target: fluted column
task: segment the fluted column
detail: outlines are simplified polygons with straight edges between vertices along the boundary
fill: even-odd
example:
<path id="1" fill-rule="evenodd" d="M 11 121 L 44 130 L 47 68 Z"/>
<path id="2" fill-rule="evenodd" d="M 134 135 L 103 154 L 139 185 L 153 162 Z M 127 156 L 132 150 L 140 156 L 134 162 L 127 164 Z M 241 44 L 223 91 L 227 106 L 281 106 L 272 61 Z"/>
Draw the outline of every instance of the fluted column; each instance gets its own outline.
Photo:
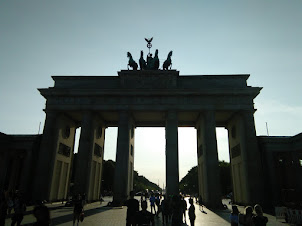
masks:
<path id="1" fill-rule="evenodd" d="M 217 145 L 216 132 L 215 111 L 208 111 L 201 114 L 199 120 L 197 124 L 198 138 L 198 154 L 199 180 L 203 182 L 199 185 L 203 187 L 201 187 L 199 190 L 203 199 L 203 202 L 209 207 L 216 208 L 222 206 L 221 202 L 220 175 L 218 158 Z"/>
<path id="2" fill-rule="evenodd" d="M 77 162 L 75 172 L 75 191 L 76 193 L 85 194 L 87 195 L 89 190 L 90 180 L 91 167 L 93 146 L 94 133 L 93 128 L 93 117 L 91 112 L 85 112 L 82 118 L 81 127 L 81 133 L 80 137 L 78 154 L 77 158 Z"/>
<path id="3" fill-rule="evenodd" d="M 133 188 L 133 180 L 134 158 L 134 123 L 131 117 L 129 112 L 125 111 L 119 112 L 118 136 L 117 140 L 116 163 L 114 181 L 114 189 L 113 204 L 117 206 L 121 205 L 128 197 L 130 192 Z"/>
<path id="4" fill-rule="evenodd" d="M 51 185 L 52 181 L 53 172 L 57 147 L 58 135 L 59 130 L 57 127 L 57 119 L 58 115 L 56 112 L 46 111 L 46 118 L 44 128 L 39 157 L 36 176 L 35 184 L 35 188 L 33 196 L 37 199 L 42 200 L 48 200 L 50 196 Z"/>
<path id="5" fill-rule="evenodd" d="M 165 129 L 166 135 L 165 134 L 166 140 L 166 183 L 167 195 L 177 195 L 179 192 L 179 171 L 178 150 L 178 123 L 177 112 L 175 111 L 170 111 L 167 113 L 166 120 L 166 125 Z"/>

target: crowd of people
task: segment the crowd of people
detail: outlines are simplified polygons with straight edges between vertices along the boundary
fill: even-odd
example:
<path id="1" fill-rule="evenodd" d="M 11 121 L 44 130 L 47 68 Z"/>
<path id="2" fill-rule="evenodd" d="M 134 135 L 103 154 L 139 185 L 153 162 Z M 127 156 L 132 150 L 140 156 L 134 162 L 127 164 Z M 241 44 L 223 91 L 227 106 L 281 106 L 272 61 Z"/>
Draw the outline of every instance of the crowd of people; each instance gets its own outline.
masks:
<path id="1" fill-rule="evenodd" d="M 162 224 L 166 225 L 170 224 L 174 226 L 179 226 L 186 222 L 187 203 L 183 196 L 179 195 L 168 197 L 157 194 L 152 193 L 150 199 L 142 195 L 140 202 L 134 198 L 134 193 L 132 190 L 130 193 L 130 198 L 124 204 L 128 207 L 127 211 L 126 226 L 133 226 L 154 225 L 154 217 L 158 218 L 160 213 L 162 216 Z M 195 217 L 195 208 L 193 204 L 193 199 L 190 198 L 189 201 L 190 205 L 189 209 L 189 213 L 190 224 L 194 226 Z M 147 211 L 148 201 L 150 204 L 151 212 Z M 139 206 L 141 206 L 142 211 L 139 211 Z"/>
<path id="2" fill-rule="evenodd" d="M 251 206 L 246 206 L 244 212 L 245 213 L 240 213 L 238 209 L 238 206 L 234 205 L 232 205 L 232 211 L 230 217 L 231 222 L 231 226 L 236 226 L 240 225 L 249 226 L 264 226 L 267 224 L 268 220 L 269 219 L 265 216 L 263 216 L 263 214 L 262 207 L 258 204 L 257 203 L 254 207 L 255 214 L 253 214 L 253 207 Z"/>
<path id="3" fill-rule="evenodd" d="M 134 198 L 135 193 L 131 190 L 130 195 L 130 199 L 127 200 L 124 205 L 127 206 L 127 211 L 126 226 L 138 226 L 155 225 L 155 221 L 154 218 L 159 218 L 159 214 L 161 214 L 162 220 L 162 225 L 168 225 L 179 226 L 184 224 L 187 225 L 186 218 L 188 213 L 191 226 L 194 226 L 196 217 L 195 212 L 194 202 L 192 198 L 189 198 L 189 207 L 185 198 L 181 195 L 176 195 L 167 197 L 158 193 L 151 193 L 151 195 L 142 195 L 140 201 Z M 26 205 L 20 192 L 2 192 L 0 195 L 0 226 L 4 226 L 6 217 L 11 216 L 11 226 L 20 225 L 26 212 Z M 245 225 L 248 226 L 264 226 L 268 223 L 268 218 L 264 216 L 261 206 L 258 204 L 253 207 L 249 206 L 245 207 L 244 213 L 240 213 L 237 205 L 232 205 L 232 211 L 230 217 L 231 226 Z M 50 225 L 50 213 L 48 208 L 40 202 L 34 207 L 33 211 L 36 221 L 33 225 L 36 226 L 43 226 Z M 84 214 L 85 196 L 78 194 L 72 199 L 73 213 L 73 225 L 79 225 L 79 221 L 83 221 Z M 202 205 L 202 199 L 200 196 L 197 201 L 201 207 Z M 150 206 L 151 212 L 148 211 L 148 202 Z"/>

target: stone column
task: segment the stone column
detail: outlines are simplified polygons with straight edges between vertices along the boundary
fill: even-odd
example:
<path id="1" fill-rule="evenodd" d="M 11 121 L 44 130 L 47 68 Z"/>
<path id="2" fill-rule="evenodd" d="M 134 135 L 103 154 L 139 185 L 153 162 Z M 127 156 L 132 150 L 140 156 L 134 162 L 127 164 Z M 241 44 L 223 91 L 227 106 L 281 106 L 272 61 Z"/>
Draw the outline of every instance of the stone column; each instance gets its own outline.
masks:
<path id="1" fill-rule="evenodd" d="M 93 129 L 93 117 L 91 112 L 85 112 L 83 115 L 81 125 L 81 132 L 77 157 L 77 162 L 75 172 L 75 185 L 74 189 L 76 193 L 85 194 L 87 195 L 89 191 L 90 179 L 91 168 L 92 158 L 94 133 Z"/>
<path id="2" fill-rule="evenodd" d="M 242 141 L 243 145 L 242 152 L 242 163 L 246 173 L 247 179 L 246 184 L 247 182 L 247 198 L 248 196 L 247 203 L 263 203 L 263 195 L 264 191 L 263 187 L 264 183 L 263 179 L 261 155 L 258 147 L 258 143 L 256 135 L 254 120 L 254 109 L 249 111 L 242 111 L 241 114 L 242 115 L 244 132 L 242 133 L 243 137 Z"/>
<path id="3" fill-rule="evenodd" d="M 168 196 L 173 195 L 175 195 L 179 194 L 179 173 L 178 152 L 178 123 L 177 112 L 175 111 L 170 111 L 167 113 L 166 120 L 166 125 L 165 129 L 166 133 L 166 184 L 166 192 Z"/>
<path id="4" fill-rule="evenodd" d="M 222 206 L 221 199 L 220 176 L 217 147 L 216 132 L 215 111 L 208 111 L 203 113 L 200 117 L 199 122 L 197 123 L 199 131 L 198 134 L 198 157 L 199 177 L 203 177 L 198 179 L 202 181 L 202 188 L 198 190 L 202 191 L 202 198 L 207 207 L 217 208 Z"/>
<path id="5" fill-rule="evenodd" d="M 134 128 L 133 121 L 130 116 L 129 112 L 123 111 L 119 114 L 118 134 L 117 143 L 116 162 L 114 182 L 114 189 L 113 204 L 117 206 L 122 204 L 128 197 L 131 189 L 133 189 L 133 184 L 134 150 Z"/>
<path id="6" fill-rule="evenodd" d="M 58 129 L 56 124 L 57 120 L 57 113 L 48 111 L 46 113 L 46 117 L 41 145 L 37 166 L 37 170 L 35 183 L 35 187 L 33 195 L 36 199 L 43 200 L 48 200 L 50 195 L 53 171 L 55 162 L 55 157 L 57 148 L 58 138 Z"/>

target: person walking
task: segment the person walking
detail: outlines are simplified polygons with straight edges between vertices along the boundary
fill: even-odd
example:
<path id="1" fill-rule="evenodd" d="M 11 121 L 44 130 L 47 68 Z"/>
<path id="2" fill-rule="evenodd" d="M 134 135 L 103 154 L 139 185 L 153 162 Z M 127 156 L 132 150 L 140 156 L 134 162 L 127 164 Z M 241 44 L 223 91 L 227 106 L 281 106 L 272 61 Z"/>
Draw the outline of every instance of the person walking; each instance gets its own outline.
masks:
<path id="1" fill-rule="evenodd" d="M 46 206 L 42 205 L 38 205 L 37 207 L 36 205 L 33 211 L 33 214 L 36 219 L 36 222 L 32 225 L 35 226 L 49 226 L 50 224 L 50 214 L 49 210 Z"/>
<path id="2" fill-rule="evenodd" d="M 75 225 L 75 221 L 77 220 L 77 225 L 79 225 L 80 217 L 81 213 L 82 215 L 83 209 L 83 202 L 82 198 L 80 194 L 78 194 L 75 199 L 74 202 L 73 219 L 73 225 Z"/>
<path id="3" fill-rule="evenodd" d="M 193 199 L 191 197 L 189 200 L 190 207 L 189 208 L 189 213 L 190 225 L 193 226 L 195 225 L 195 221 L 196 217 L 195 212 L 195 207 L 193 203 Z"/>
<path id="4" fill-rule="evenodd" d="M 14 226 L 17 222 L 17 226 L 21 225 L 22 219 L 23 221 L 24 214 L 26 210 L 26 206 L 25 203 L 22 198 L 20 194 L 16 194 L 16 196 L 14 202 L 14 212 L 15 212 L 12 217 L 12 221 L 11 226 Z"/>
<path id="5" fill-rule="evenodd" d="M 139 210 L 139 201 L 135 199 L 134 198 L 134 191 L 131 191 L 130 194 L 130 199 L 129 199 L 125 202 L 125 206 L 127 206 L 127 211 L 126 226 L 135 226 L 136 224 L 136 217 L 137 213 Z"/>
<path id="6" fill-rule="evenodd" d="M 257 203 L 254 207 L 254 209 L 256 213 L 257 214 L 252 217 L 252 221 L 255 226 L 265 226 L 267 224 L 268 220 L 269 219 L 265 216 L 263 216 L 263 212 L 262 207 L 258 204 Z"/>

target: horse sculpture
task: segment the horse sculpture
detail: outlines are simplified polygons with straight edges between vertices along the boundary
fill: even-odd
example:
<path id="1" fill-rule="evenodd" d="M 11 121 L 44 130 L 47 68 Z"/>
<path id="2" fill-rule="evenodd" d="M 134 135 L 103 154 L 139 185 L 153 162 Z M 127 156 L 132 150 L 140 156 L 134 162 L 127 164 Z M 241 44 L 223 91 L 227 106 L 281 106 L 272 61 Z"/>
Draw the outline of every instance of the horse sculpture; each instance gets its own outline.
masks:
<path id="1" fill-rule="evenodd" d="M 139 60 L 140 70 L 145 70 L 146 68 L 146 62 L 143 57 L 143 51 L 141 51 L 141 55 Z"/>
<path id="2" fill-rule="evenodd" d="M 163 70 L 169 70 L 169 65 L 171 70 L 172 64 L 171 57 L 173 52 L 171 50 L 168 55 L 166 60 L 164 61 L 163 66 Z"/>
<path id="3" fill-rule="evenodd" d="M 127 57 L 129 58 L 128 65 L 127 66 L 129 71 L 129 66 L 133 68 L 133 70 L 137 70 L 138 66 L 138 64 L 134 61 L 130 52 L 127 52 Z"/>

